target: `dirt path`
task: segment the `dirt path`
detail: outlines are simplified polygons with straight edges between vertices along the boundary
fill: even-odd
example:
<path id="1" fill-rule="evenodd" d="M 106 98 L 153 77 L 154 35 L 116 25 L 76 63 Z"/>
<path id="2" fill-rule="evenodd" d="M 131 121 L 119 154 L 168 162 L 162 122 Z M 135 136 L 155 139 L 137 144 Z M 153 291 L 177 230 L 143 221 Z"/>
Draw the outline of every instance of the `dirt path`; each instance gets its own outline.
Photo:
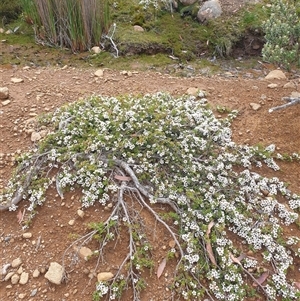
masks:
<path id="1" fill-rule="evenodd" d="M 190 87 L 208 91 L 208 101 L 213 109 L 217 106 L 240 110 L 239 116 L 233 123 L 233 137 L 236 142 L 253 145 L 259 143 L 266 146 L 274 142 L 281 153 L 300 152 L 300 105 L 269 114 L 269 108 L 282 104 L 281 97 L 288 96 L 293 92 L 300 92 L 300 77 L 286 73 L 287 79 L 281 80 L 266 80 L 265 75 L 270 71 L 265 69 L 234 74 L 227 72 L 211 77 L 195 76 L 191 78 L 179 78 L 156 72 L 122 72 L 105 69 L 101 78 L 94 75 L 95 69 L 59 68 L 18 68 L 0 69 L 0 87 L 8 86 L 10 103 L 0 105 L 1 142 L 0 147 L 0 188 L 4 188 L 12 170 L 12 158 L 16 152 L 21 152 L 32 147 L 30 121 L 37 114 L 49 112 L 60 106 L 93 94 L 112 95 L 153 93 L 159 91 L 166 91 L 176 95 L 186 93 Z M 86 211 L 83 219 L 78 217 L 77 210 L 80 206 L 77 195 L 69 195 L 62 204 L 55 191 L 50 191 L 46 205 L 41 208 L 29 230 L 33 237 L 27 239 L 22 237 L 23 232 L 17 221 L 17 212 L 0 213 L 0 229 L 1 265 L 19 257 L 22 259 L 22 270 L 29 273 L 29 280 L 24 285 L 18 284 L 12 285 L 10 281 L 0 282 L 0 295 L 2 300 L 81 300 L 90 301 L 96 279 L 91 280 L 94 262 L 78 262 L 66 283 L 58 286 L 49 283 L 42 275 L 33 278 L 33 273 L 36 269 L 42 274 L 52 261 L 60 262 L 63 252 L 70 243 L 70 236 L 86 232 L 86 224 L 107 214 L 100 208 L 91 208 Z M 149 289 L 143 296 L 143 301 L 149 300 L 156 301 L 168 300 L 170 294 L 165 283 L 172 272 L 172 266 L 167 266 L 165 280 L 159 281 L 154 276 L 147 280 Z M 282 169 L 275 174 L 269 171 L 263 170 L 266 175 L 274 175 L 289 183 L 292 190 L 300 194 L 300 172 L 299 163 L 279 163 Z M 171 238 L 158 228 L 155 248 L 157 263 L 160 259 Z M 99 269 L 115 270 L 114 260 L 123 246 L 119 246 L 117 250 L 112 250 L 108 255 L 107 263 L 103 264 Z M 255 103 L 261 106 L 258 110 L 253 110 L 250 103 Z M 12 83 L 12 78 L 23 79 L 21 83 Z M 75 219 L 75 225 L 69 225 L 70 219 Z M 268 87 L 269 84 L 278 84 L 275 88 Z M 35 293 L 37 297 L 29 297 Z M 26 205 L 21 203 L 21 209 Z M 216 111 L 216 115 L 222 115 Z"/>

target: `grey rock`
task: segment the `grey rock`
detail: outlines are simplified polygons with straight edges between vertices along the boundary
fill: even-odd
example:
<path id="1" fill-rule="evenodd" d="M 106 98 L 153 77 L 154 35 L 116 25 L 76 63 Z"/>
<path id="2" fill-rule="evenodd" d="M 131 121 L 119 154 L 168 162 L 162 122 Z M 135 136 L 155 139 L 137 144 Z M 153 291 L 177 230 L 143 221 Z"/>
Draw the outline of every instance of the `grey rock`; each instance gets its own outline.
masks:
<path id="1" fill-rule="evenodd" d="M 37 288 L 36 288 L 32 290 L 30 296 L 31 297 L 33 297 L 37 294 L 38 290 Z"/>
<path id="2" fill-rule="evenodd" d="M 1 266 L 0 271 L 0 276 L 5 276 L 8 272 L 8 268 L 12 265 L 8 263 L 9 264 L 5 264 Z"/>
<path id="3" fill-rule="evenodd" d="M 217 0 L 208 0 L 210 1 L 206 1 L 200 8 L 198 12 L 197 17 L 198 21 L 203 23 L 204 22 L 208 20 L 213 19 L 219 17 L 222 13 L 222 9 L 219 1 Z"/>

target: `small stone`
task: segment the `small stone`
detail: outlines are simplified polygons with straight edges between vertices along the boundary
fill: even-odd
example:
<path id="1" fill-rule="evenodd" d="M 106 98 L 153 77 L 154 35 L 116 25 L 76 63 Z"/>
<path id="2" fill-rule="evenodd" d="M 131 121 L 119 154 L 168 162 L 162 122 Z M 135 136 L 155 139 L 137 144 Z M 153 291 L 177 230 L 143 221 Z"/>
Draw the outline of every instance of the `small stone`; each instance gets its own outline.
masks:
<path id="1" fill-rule="evenodd" d="M 286 79 L 286 77 L 284 73 L 280 70 L 273 70 L 264 78 L 268 80 L 277 79 Z"/>
<path id="2" fill-rule="evenodd" d="M 290 82 L 286 83 L 283 87 L 285 89 L 294 89 L 296 86 L 294 82 Z"/>
<path id="3" fill-rule="evenodd" d="M 21 277 L 17 274 L 13 274 L 15 275 L 12 275 L 11 279 L 11 283 L 14 285 L 18 283 L 20 278 Z"/>
<path id="4" fill-rule="evenodd" d="M 75 224 L 75 220 L 73 219 L 71 220 L 67 223 L 71 226 L 73 226 Z"/>
<path id="5" fill-rule="evenodd" d="M 169 247 L 171 248 L 175 248 L 176 244 L 175 240 L 171 240 L 169 243 Z"/>
<path id="6" fill-rule="evenodd" d="M 291 93 L 290 97 L 295 98 L 300 98 L 300 92 L 295 91 L 291 92 Z"/>
<path id="7" fill-rule="evenodd" d="M 33 297 L 37 294 L 38 290 L 37 288 L 36 288 L 32 290 L 30 296 L 31 297 Z"/>
<path id="8" fill-rule="evenodd" d="M 23 235 L 23 238 L 26 238 L 27 239 L 32 237 L 32 233 L 28 232 L 24 233 L 23 233 L 22 237 Z"/>
<path id="9" fill-rule="evenodd" d="M 100 272 L 102 273 L 98 273 L 97 278 L 98 282 L 105 281 L 112 279 L 115 276 L 110 272 Z"/>
<path id="10" fill-rule="evenodd" d="M 19 299 L 24 299 L 26 297 L 26 293 L 20 293 L 18 296 Z"/>
<path id="11" fill-rule="evenodd" d="M 39 277 L 40 273 L 41 272 L 37 269 L 36 268 L 33 272 L 32 276 L 34 277 L 32 278 L 36 278 Z"/>
<path id="12" fill-rule="evenodd" d="M 27 283 L 29 278 L 29 273 L 23 272 L 20 277 L 20 279 L 19 283 L 23 285 Z"/>
<path id="13" fill-rule="evenodd" d="M 199 89 L 194 87 L 191 87 L 187 89 L 186 93 L 189 95 L 197 96 Z"/>
<path id="14" fill-rule="evenodd" d="M 9 91 L 7 87 L 0 87 L 0 99 L 3 100 L 8 99 L 9 95 Z"/>
<path id="15" fill-rule="evenodd" d="M 261 107 L 261 105 L 256 103 L 250 103 L 251 108 L 256 111 L 260 109 Z"/>
<path id="16" fill-rule="evenodd" d="M 80 209 L 77 210 L 77 215 L 82 218 L 84 217 L 84 211 Z"/>
<path id="17" fill-rule="evenodd" d="M 12 79 L 11 77 L 11 82 L 14 83 L 20 83 L 24 82 L 24 79 L 18 78 L 13 77 Z"/>
<path id="18" fill-rule="evenodd" d="M 64 65 L 61 69 L 62 70 L 64 70 L 68 68 L 68 65 Z"/>
<path id="19" fill-rule="evenodd" d="M 278 84 L 277 84 L 271 83 L 273 84 L 269 84 L 267 87 L 271 89 L 277 88 L 278 86 Z"/>
<path id="20" fill-rule="evenodd" d="M 133 27 L 134 31 L 140 32 L 144 32 L 144 31 L 143 27 L 142 27 L 138 25 L 134 25 Z"/>
<path id="21" fill-rule="evenodd" d="M 102 53 L 101 52 L 101 51 L 100 47 L 96 46 L 92 47 L 91 50 L 96 54 Z"/>
<path id="22" fill-rule="evenodd" d="M 23 268 L 21 265 L 17 271 L 17 272 L 20 276 L 23 272 Z"/>
<path id="23" fill-rule="evenodd" d="M 93 74 L 97 77 L 103 77 L 104 76 L 104 72 L 103 69 L 99 69 Z"/>
<path id="24" fill-rule="evenodd" d="M 14 272 L 11 272 L 7 273 L 7 274 L 4 279 L 4 281 L 7 281 L 11 279 L 11 278 L 14 274 Z"/>
<path id="25" fill-rule="evenodd" d="M 38 141 L 42 138 L 40 133 L 38 132 L 32 132 L 31 135 L 31 141 L 34 142 Z"/>
<path id="26" fill-rule="evenodd" d="M 10 100 L 6 100 L 1 102 L 3 106 L 6 106 L 12 102 Z"/>
<path id="27" fill-rule="evenodd" d="M 83 259 L 87 261 L 93 254 L 92 250 L 86 247 L 81 247 L 79 251 L 79 256 Z"/>
<path id="28" fill-rule="evenodd" d="M 52 283 L 57 285 L 61 284 L 62 278 L 63 280 L 64 273 L 64 269 L 59 263 L 55 262 L 51 262 L 50 265 L 49 269 L 45 275 L 44 277 Z"/>
<path id="29" fill-rule="evenodd" d="M 22 262 L 21 258 L 16 258 L 18 259 L 13 260 L 11 265 L 13 269 L 14 268 L 19 267 L 22 263 Z"/>

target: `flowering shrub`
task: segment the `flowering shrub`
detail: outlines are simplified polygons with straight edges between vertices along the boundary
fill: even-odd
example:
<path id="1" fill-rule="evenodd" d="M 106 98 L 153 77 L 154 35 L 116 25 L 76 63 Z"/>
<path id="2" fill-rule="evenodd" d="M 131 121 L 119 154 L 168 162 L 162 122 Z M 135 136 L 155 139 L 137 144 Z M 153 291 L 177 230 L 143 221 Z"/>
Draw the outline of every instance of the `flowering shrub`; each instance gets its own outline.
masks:
<path id="1" fill-rule="evenodd" d="M 118 271 L 112 280 L 97 283 L 93 298 L 97 300 L 107 296 L 111 300 L 118 299 L 129 284 L 133 290 L 133 300 L 140 300 L 140 292 L 147 287 L 141 273 L 153 269 L 151 237 L 147 237 L 147 225 L 132 204 L 136 202 L 155 217 L 156 221 L 169 232 L 175 242 L 175 246 L 166 251 L 166 260 L 178 260 L 171 286 L 173 291 L 187 300 L 196 300 L 205 296 L 215 300 L 239 301 L 249 296 L 264 294 L 270 300 L 299 300 L 300 292 L 287 274 L 293 266 L 293 258 L 300 255 L 299 236 L 286 236 L 284 231 L 286 226 L 299 232 L 299 221 L 300 197 L 287 189 L 286 185 L 277 178 L 266 178 L 253 171 L 264 165 L 276 171 L 280 168 L 273 159 L 282 157 L 275 153 L 275 146 L 271 145 L 266 148 L 237 145 L 231 139 L 230 123 L 237 112 L 230 112 L 226 119 L 217 119 L 211 110 L 207 108 L 203 91 L 198 98 L 185 96 L 176 99 L 167 94 L 161 93 L 139 97 L 130 96 L 121 98 L 95 96 L 58 109 L 54 114 L 44 118 L 42 124 L 52 128 L 52 133 L 48 135 L 35 151 L 21 156 L 15 175 L 0 198 L 0 205 L 15 210 L 18 202 L 23 198 L 29 202 L 28 211 L 33 213 L 45 200 L 45 192 L 50 185 L 55 184 L 58 192 L 62 197 L 66 189 L 80 188 L 82 192 L 82 207 L 88 207 L 98 203 L 104 206 L 109 200 L 114 203 L 108 220 L 92 224 L 90 236 L 100 241 L 100 255 L 108 241 L 115 240 L 123 226 L 128 228 L 129 238 L 128 254 L 123 260 Z M 152 208 L 154 203 L 170 205 L 170 212 L 163 217 Z M 299 154 L 294 154 L 289 158 L 299 160 Z M 77 242 L 88 241 L 87 235 Z M 131 199 L 130 204 L 126 200 L 125 195 Z"/>
<path id="2" fill-rule="evenodd" d="M 299 46 L 300 40 L 300 26 L 299 17 L 296 11 L 296 5 L 300 5 L 294 1 L 284 0 L 274 0 L 271 5 L 271 14 L 269 19 L 263 23 L 263 30 L 264 28 L 266 42 L 263 48 L 262 53 L 264 60 L 281 65 L 286 68 L 290 68 L 290 63 L 298 63 L 300 66 L 300 50 Z"/>

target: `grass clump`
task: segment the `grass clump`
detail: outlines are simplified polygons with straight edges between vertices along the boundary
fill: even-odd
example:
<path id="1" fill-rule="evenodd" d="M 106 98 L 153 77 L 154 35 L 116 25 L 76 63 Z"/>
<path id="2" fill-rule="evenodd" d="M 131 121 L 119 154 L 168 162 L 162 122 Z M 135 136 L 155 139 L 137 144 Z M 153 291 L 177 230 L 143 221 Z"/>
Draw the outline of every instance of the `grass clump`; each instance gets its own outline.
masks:
<path id="1" fill-rule="evenodd" d="M 72 244 L 85 244 L 93 238 L 99 241 L 99 256 L 103 259 L 104 250 L 111 240 L 117 244 L 120 233 L 128 236 L 128 252 L 121 260 L 118 270 L 110 280 L 97 283 L 94 295 L 94 301 L 108 296 L 112 300 L 120 297 L 131 286 L 134 301 L 140 300 L 141 293 L 146 287 L 144 276 L 147 271 L 151 272 L 155 267 L 152 248 L 153 242 L 153 225 L 147 224 L 140 213 L 142 208 L 150 213 L 156 222 L 167 231 L 174 241 L 174 247 L 166 251 L 165 260 L 175 260 L 173 280 L 168 284 L 174 295 L 182 296 L 185 300 L 198 300 L 205 296 L 215 300 L 232 300 L 240 301 L 250 296 L 263 294 L 270 300 L 298 300 L 300 293 L 293 284 L 295 280 L 288 278 L 295 257 L 300 255 L 299 238 L 285 234 L 286 225 L 298 232 L 300 201 L 300 196 L 289 191 L 284 183 L 277 178 L 266 178 L 253 171 L 254 167 L 259 169 L 263 164 L 274 170 L 280 169 L 274 160 L 274 144 L 266 148 L 237 145 L 231 139 L 230 122 L 237 112 L 229 112 L 224 120 L 217 119 L 207 107 L 203 92 L 198 98 L 185 96 L 176 98 L 164 93 L 136 97 L 129 96 L 120 98 L 95 96 L 61 108 L 53 114 L 43 118 L 41 125 L 47 126 L 52 132 L 31 152 L 21 156 L 15 175 L 0 198 L 0 209 L 15 210 L 22 198 L 28 202 L 27 212 L 32 215 L 45 202 L 47 189 L 53 184 L 62 198 L 67 190 L 81 189 L 82 193 L 82 208 L 98 205 L 106 206 L 111 201 L 113 205 L 107 220 L 99 220 L 92 224 L 92 231 Z M 155 209 L 156 203 L 165 206 L 171 211 L 163 216 Z"/>
<path id="2" fill-rule="evenodd" d="M 35 1 L 29 0 L 22 0 L 23 7 L 26 21 L 34 26 L 36 41 L 53 46 L 66 47 L 72 49 L 73 52 L 86 50 L 95 45 L 99 44 L 103 33 L 107 31 L 109 26 L 109 6 L 107 0 L 94 0 L 90 1 L 84 0 L 56 0 L 52 1 L 48 0 Z"/>

